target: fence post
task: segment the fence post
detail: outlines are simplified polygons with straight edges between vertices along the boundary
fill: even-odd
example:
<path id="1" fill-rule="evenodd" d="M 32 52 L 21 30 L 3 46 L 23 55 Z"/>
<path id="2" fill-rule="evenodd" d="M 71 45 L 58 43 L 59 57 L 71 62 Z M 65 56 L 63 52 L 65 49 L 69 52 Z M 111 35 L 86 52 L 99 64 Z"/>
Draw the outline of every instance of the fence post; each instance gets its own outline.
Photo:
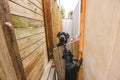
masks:
<path id="1" fill-rule="evenodd" d="M 23 67 L 21 59 L 19 52 L 18 45 L 17 47 L 17 42 L 15 36 L 14 30 L 11 23 L 10 24 L 11 20 L 11 18 L 8 2 L 8 0 L 0 0 L 0 80 L 26 80 L 26 77 L 25 76 Z"/>
<path id="2" fill-rule="evenodd" d="M 53 53 L 52 55 L 54 46 L 53 41 L 53 33 L 52 24 L 52 20 L 51 7 L 50 0 L 43 0 L 44 14 L 44 16 L 45 20 L 44 18 L 45 22 L 45 29 L 47 40 L 47 45 L 49 56 L 48 54 L 49 58 L 53 57 Z"/>
<path id="3" fill-rule="evenodd" d="M 79 47 L 79 54 L 78 58 L 80 61 L 80 58 L 83 58 L 83 54 L 82 56 L 83 52 L 83 48 L 84 38 L 84 34 L 85 20 L 85 12 L 86 4 L 86 0 L 81 0 L 81 10 L 80 14 L 81 12 L 80 23 L 80 34 Z M 78 80 L 81 80 L 82 75 L 82 71 L 80 70 L 79 69 L 78 76 Z"/>

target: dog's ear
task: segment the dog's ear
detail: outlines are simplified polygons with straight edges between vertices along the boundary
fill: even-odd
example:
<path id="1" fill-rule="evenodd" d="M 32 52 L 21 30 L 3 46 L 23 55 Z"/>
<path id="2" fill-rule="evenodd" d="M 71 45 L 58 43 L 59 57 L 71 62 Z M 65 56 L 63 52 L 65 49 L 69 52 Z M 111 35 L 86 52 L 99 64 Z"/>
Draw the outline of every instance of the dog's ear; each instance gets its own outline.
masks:
<path id="1" fill-rule="evenodd" d="M 60 37 L 61 33 L 60 31 L 57 35 L 57 37 Z"/>
<path id="2" fill-rule="evenodd" d="M 62 55 L 62 59 L 65 59 L 66 57 L 66 55 Z"/>
<path id="3" fill-rule="evenodd" d="M 67 32 L 66 35 L 68 39 L 70 36 Z"/>

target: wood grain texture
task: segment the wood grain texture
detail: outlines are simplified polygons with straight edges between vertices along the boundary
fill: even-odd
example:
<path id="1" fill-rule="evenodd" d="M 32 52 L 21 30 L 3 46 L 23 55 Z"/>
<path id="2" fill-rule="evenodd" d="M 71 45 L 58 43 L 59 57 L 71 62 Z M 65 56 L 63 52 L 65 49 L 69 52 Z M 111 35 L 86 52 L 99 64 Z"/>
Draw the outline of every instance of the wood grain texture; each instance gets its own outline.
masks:
<path id="1" fill-rule="evenodd" d="M 31 28 L 44 27 L 44 22 L 39 20 L 36 20 L 24 17 L 17 15 L 19 16 L 15 15 L 11 15 L 12 17 L 12 23 L 14 26 L 14 28 Z M 29 12 L 29 14 L 30 14 L 30 13 Z"/>
<path id="2" fill-rule="evenodd" d="M 39 20 L 43 21 L 43 15 L 41 15 L 33 11 L 27 9 L 17 4 L 10 1 L 9 0 L 10 13 L 16 15 L 27 17 L 32 19 Z M 21 1 L 22 1 L 23 0 L 21 0 Z M 36 9 L 35 8 L 35 10 L 36 10 Z"/>
<path id="3" fill-rule="evenodd" d="M 0 44 L 0 75 L 2 75 L 0 79 L 9 80 L 26 80 L 22 64 L 20 54 L 19 56 L 19 51 L 16 40 L 15 35 L 13 28 L 13 26 L 9 26 L 4 24 L 7 22 L 11 22 L 11 17 L 8 4 L 8 0 L 0 0 L 0 41 L 1 39 Z"/>
<path id="4" fill-rule="evenodd" d="M 35 0 L 30 1 L 32 0 L 8 0 L 20 6 L 33 12 L 39 15 L 43 16 L 43 10 L 42 10 L 38 7 L 41 7 L 42 9 L 41 5 L 42 7 L 42 4 L 36 5 L 38 3 L 34 1 L 37 1 Z"/>
<path id="5" fill-rule="evenodd" d="M 48 60 L 46 47 L 46 43 L 45 28 L 43 24 L 44 22 L 37 20 L 35 20 L 19 16 L 15 15 L 12 15 L 13 21 L 12 19 L 13 24 L 17 27 L 14 27 L 16 35 L 17 41 L 19 47 L 20 55 L 21 56 L 24 69 L 26 77 L 27 80 L 37 80 L 41 77 L 42 73 L 44 70 L 46 63 L 47 65 Z M 20 27 L 21 26 L 23 27 Z"/>
<path id="6" fill-rule="evenodd" d="M 14 28 L 15 30 L 16 35 L 15 33 L 17 40 L 20 40 L 30 37 L 41 34 L 44 34 L 45 32 L 44 27 L 39 27 L 35 28 L 29 27 L 31 28 Z M 23 35 L 23 33 L 24 33 L 24 34 Z"/>
<path id="7" fill-rule="evenodd" d="M 32 70 L 32 68 L 33 70 L 35 66 L 38 62 L 42 63 L 38 66 L 42 67 L 40 65 L 44 64 L 43 59 L 44 61 L 45 56 L 42 56 L 45 54 L 42 52 L 38 54 L 34 57 L 34 59 L 28 62 L 30 63 L 26 65 L 28 66 L 25 67 L 25 72 L 27 76 Z M 42 47 L 42 49 L 43 49 L 43 48 Z M 42 50 L 41 49 L 41 51 L 42 51 Z M 41 68 L 41 70 L 42 70 L 42 69 Z M 40 76 L 40 75 L 39 74 L 39 76 Z"/>
<path id="8" fill-rule="evenodd" d="M 0 65 L 0 80 L 7 80 L 4 72 L 2 68 L 2 65 Z"/>
<path id="9" fill-rule="evenodd" d="M 53 35 L 54 41 L 54 42 L 55 47 L 58 42 L 59 41 L 57 37 L 56 36 L 58 32 L 62 31 L 62 18 L 57 4 L 57 0 L 52 0 L 52 12 L 53 16 L 52 17 L 53 23 L 53 27 L 54 37 Z"/>
<path id="10" fill-rule="evenodd" d="M 45 66 L 45 70 L 40 80 L 48 80 L 48 78 L 51 68 L 53 61 L 54 60 L 50 60 L 46 67 Z"/>
<path id="11" fill-rule="evenodd" d="M 43 0 L 35 0 L 37 1 L 41 4 Z"/>
<path id="12" fill-rule="evenodd" d="M 36 80 L 40 79 L 41 75 L 42 77 L 42 72 L 43 72 L 48 62 L 47 53 L 46 54 L 46 50 L 45 48 L 43 53 L 45 54 L 43 56 L 45 57 L 43 58 L 42 62 L 40 61 L 38 62 L 31 72 L 28 76 L 28 78 L 27 76 L 28 80 Z"/>
<path id="13" fill-rule="evenodd" d="M 29 37 L 25 38 L 21 40 L 16 41 L 18 42 L 19 50 L 21 51 L 22 50 L 33 43 L 43 38 L 45 38 L 45 34 L 43 34 L 45 33 L 41 34 Z"/>
<path id="14" fill-rule="evenodd" d="M 52 20 L 51 7 L 50 0 L 43 0 L 44 11 L 44 15 L 45 27 L 46 37 L 47 41 L 46 39 L 48 48 L 49 56 L 49 57 L 53 57 L 53 54 L 52 56 L 54 46 L 53 41 L 53 31 L 52 24 Z"/>
<path id="15" fill-rule="evenodd" d="M 62 54 L 63 48 L 64 47 L 60 47 L 55 49 L 54 48 L 54 53 L 53 53 L 56 66 L 58 74 L 58 79 L 61 80 L 65 80 L 65 63 L 63 59 L 62 60 L 62 56 L 63 52 Z M 61 75 L 61 73 L 62 73 L 62 74 Z"/>
<path id="16" fill-rule="evenodd" d="M 79 50 L 79 44 L 78 46 L 79 42 L 78 40 L 71 43 L 68 43 L 68 47 L 71 51 L 73 54 L 75 59 L 78 59 L 79 52 L 78 48 Z"/>
<path id="17" fill-rule="evenodd" d="M 35 0 L 27 0 L 30 2 L 35 6 L 39 8 L 39 9 L 43 11 L 43 4 L 42 0 L 37 0 L 39 1 Z"/>
<path id="18" fill-rule="evenodd" d="M 33 51 L 41 46 L 42 46 L 42 44 L 46 42 L 44 37 L 43 39 L 39 40 L 34 44 L 33 44 L 26 48 L 21 51 L 20 52 L 21 58 L 24 59 L 32 53 Z"/>
<path id="19" fill-rule="evenodd" d="M 55 80 L 55 68 L 51 68 L 48 78 L 48 80 Z"/>
<path id="20" fill-rule="evenodd" d="M 24 69 L 26 77 L 27 80 L 37 80 L 41 77 L 42 73 L 44 70 L 46 63 L 47 65 L 48 60 L 46 46 L 46 41 L 45 30 L 43 16 L 43 9 L 42 5 L 44 4 L 38 2 L 37 0 L 11 0 L 9 1 L 10 11 L 11 9 L 12 22 L 14 26 L 16 36 L 18 45 L 19 46 L 20 56 L 21 56 Z"/>
<path id="21" fill-rule="evenodd" d="M 9 3 L 10 11 L 12 19 L 12 23 L 14 26 L 15 33 L 17 40 L 18 45 L 21 58 L 21 59 L 23 66 L 25 73 L 24 71 L 27 80 L 36 80 L 40 79 L 44 70 L 46 65 L 47 65 L 48 61 L 47 51 L 46 40 L 44 22 L 43 7 L 43 5 L 42 0 L 9 0 Z M 2 75 L 2 72 L 1 73 Z"/>

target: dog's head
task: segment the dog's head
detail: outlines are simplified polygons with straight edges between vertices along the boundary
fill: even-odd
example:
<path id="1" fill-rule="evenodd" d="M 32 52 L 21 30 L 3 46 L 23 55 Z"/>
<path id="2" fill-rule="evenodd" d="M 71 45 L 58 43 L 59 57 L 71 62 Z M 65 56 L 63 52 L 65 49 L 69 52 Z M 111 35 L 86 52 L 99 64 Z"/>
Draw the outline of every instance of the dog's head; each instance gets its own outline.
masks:
<path id="1" fill-rule="evenodd" d="M 61 43 L 61 45 L 60 46 L 67 43 L 68 40 L 70 36 L 68 33 L 63 32 L 59 32 L 57 35 L 57 36 L 59 39 L 59 43 Z"/>

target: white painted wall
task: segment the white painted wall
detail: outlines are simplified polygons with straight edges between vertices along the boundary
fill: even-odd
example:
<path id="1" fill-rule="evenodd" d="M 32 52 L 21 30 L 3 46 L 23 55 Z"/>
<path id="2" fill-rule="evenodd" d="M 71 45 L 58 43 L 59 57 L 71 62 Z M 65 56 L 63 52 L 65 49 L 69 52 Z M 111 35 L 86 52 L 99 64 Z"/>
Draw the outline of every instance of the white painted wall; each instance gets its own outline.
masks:
<path id="1" fill-rule="evenodd" d="M 69 33 L 71 39 L 72 33 L 72 19 L 71 19 L 66 18 L 62 20 L 62 30 L 65 32 Z"/>
<path id="2" fill-rule="evenodd" d="M 81 1 L 82 0 L 80 0 L 76 6 L 75 11 L 74 9 L 72 19 L 67 18 L 62 20 L 63 31 L 68 32 L 70 34 L 71 38 L 76 38 L 76 36 L 78 36 L 80 32 L 80 11 L 81 7 L 80 9 Z"/>
<path id="3" fill-rule="evenodd" d="M 80 31 L 80 11 L 81 7 L 80 9 L 81 5 L 80 7 L 81 3 L 81 0 L 79 0 L 78 4 L 76 6 L 75 10 L 73 12 L 73 21 L 72 34 L 73 39 L 74 38 L 78 35 L 79 35 Z"/>

